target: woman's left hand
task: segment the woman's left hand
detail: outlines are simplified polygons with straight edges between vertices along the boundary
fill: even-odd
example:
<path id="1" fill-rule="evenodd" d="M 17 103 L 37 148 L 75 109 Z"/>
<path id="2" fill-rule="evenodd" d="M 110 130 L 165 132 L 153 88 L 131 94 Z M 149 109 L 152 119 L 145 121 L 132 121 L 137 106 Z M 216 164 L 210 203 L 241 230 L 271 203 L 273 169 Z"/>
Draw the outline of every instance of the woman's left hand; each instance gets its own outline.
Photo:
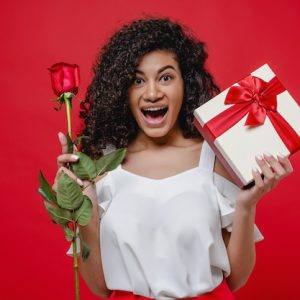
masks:
<path id="1" fill-rule="evenodd" d="M 252 188 L 246 190 L 242 190 L 238 193 L 237 198 L 237 203 L 248 208 L 255 206 L 255 205 L 261 197 L 271 190 L 285 177 L 292 173 L 293 168 L 288 158 L 280 155 L 277 156 L 277 160 L 273 155 L 268 154 L 264 154 L 263 156 L 258 155 L 256 158 L 257 163 L 261 170 L 261 173 L 265 176 L 262 178 L 259 171 L 253 169 L 252 172 L 255 184 Z"/>

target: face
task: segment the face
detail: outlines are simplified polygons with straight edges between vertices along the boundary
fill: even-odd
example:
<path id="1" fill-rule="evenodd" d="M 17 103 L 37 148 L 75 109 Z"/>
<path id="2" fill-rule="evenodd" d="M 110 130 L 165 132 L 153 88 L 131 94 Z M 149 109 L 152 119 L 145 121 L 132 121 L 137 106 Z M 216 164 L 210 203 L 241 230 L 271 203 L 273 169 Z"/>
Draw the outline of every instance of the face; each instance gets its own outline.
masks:
<path id="1" fill-rule="evenodd" d="M 179 129 L 178 120 L 179 111 L 182 105 L 184 90 L 184 84 L 179 66 L 176 59 L 176 55 L 168 51 L 158 50 L 145 55 L 141 60 L 137 67 L 134 81 L 129 90 L 129 105 L 133 115 L 141 131 L 147 136 L 151 138 L 159 138 L 164 137 L 171 133 Z"/>

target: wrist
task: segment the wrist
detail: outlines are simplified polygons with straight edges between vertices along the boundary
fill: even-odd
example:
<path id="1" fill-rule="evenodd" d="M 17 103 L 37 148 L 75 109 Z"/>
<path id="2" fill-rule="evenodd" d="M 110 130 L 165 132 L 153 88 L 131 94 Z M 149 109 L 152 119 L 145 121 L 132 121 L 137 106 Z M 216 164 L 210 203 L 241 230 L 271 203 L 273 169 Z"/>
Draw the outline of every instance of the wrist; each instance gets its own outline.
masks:
<path id="1" fill-rule="evenodd" d="M 238 211 L 245 214 L 254 214 L 256 210 L 256 203 L 246 203 L 242 201 L 239 201 L 237 198 L 236 207 L 236 211 Z"/>

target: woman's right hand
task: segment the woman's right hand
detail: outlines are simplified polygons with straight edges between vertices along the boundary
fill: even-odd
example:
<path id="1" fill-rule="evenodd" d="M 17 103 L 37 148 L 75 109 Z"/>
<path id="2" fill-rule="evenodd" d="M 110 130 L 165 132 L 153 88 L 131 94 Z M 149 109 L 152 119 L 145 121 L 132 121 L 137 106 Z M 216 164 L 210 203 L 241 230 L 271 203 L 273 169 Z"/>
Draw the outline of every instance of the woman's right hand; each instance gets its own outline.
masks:
<path id="1" fill-rule="evenodd" d="M 68 164 L 78 161 L 79 157 L 75 154 L 68 153 L 67 137 L 63 133 L 59 133 L 58 136 L 62 151 L 62 152 L 57 158 L 58 169 L 53 186 L 52 187 L 54 191 L 57 191 L 58 178 L 60 173 L 63 172 L 75 181 L 76 181 L 83 191 L 83 194 L 87 195 L 91 200 L 93 204 L 93 211 L 88 225 L 83 226 L 79 226 L 80 236 L 80 240 L 89 245 L 90 251 L 89 257 L 85 260 L 82 259 L 79 264 L 79 270 L 83 278 L 91 290 L 98 296 L 107 298 L 110 292 L 105 283 L 100 251 L 100 213 L 96 193 L 95 184 L 89 181 L 80 179 L 71 171 L 67 168 Z"/>
<path id="2" fill-rule="evenodd" d="M 92 201 L 94 206 L 97 207 L 97 198 L 95 186 L 94 184 L 86 180 L 82 180 L 75 175 L 77 174 L 75 174 L 67 168 L 68 164 L 76 162 L 80 158 L 76 154 L 72 154 L 68 153 L 68 148 L 67 139 L 65 135 L 59 131 L 58 135 L 59 141 L 61 146 L 62 152 L 57 158 L 57 164 L 58 168 L 52 189 L 56 192 L 57 192 L 57 188 L 58 180 L 60 173 L 63 172 L 66 174 L 75 181 L 76 181 L 79 186 L 83 189 L 83 194 L 88 196 L 91 200 Z"/>

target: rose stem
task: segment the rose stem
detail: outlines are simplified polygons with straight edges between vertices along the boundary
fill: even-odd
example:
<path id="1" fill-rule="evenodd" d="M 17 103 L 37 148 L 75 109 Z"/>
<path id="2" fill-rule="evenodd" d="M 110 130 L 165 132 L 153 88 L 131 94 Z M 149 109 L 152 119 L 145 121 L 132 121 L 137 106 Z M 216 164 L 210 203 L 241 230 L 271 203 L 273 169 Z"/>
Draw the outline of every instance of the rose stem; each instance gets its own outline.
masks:
<path id="1" fill-rule="evenodd" d="M 71 99 L 73 98 L 65 97 L 66 109 L 67 118 L 68 132 L 70 138 L 72 139 L 72 135 L 71 122 Z"/>
<path id="2" fill-rule="evenodd" d="M 79 282 L 78 273 L 78 264 L 77 251 L 76 234 L 76 224 L 74 221 L 73 226 L 74 238 L 72 243 L 73 245 L 73 261 L 74 271 L 75 289 L 75 298 L 76 300 L 80 300 Z"/>
<path id="3" fill-rule="evenodd" d="M 74 239 L 72 243 L 73 247 L 73 264 L 74 270 L 75 290 L 75 298 L 76 300 L 80 300 L 79 282 L 78 273 L 78 260 L 77 255 L 76 232 L 76 222 L 74 222 L 73 225 Z M 72 97 L 65 97 L 66 109 L 67 118 L 68 130 L 69 137 L 72 139 L 71 122 L 71 103 Z"/>

